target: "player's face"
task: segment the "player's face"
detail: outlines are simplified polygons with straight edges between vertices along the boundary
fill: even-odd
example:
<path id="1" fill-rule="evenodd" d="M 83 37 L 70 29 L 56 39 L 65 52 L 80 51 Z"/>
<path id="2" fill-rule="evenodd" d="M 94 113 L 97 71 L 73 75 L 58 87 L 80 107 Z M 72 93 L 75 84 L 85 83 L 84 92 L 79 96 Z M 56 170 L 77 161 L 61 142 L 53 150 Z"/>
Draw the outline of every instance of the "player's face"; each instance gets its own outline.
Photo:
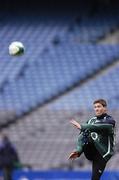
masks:
<path id="1" fill-rule="evenodd" d="M 96 103 L 95 105 L 94 103 L 94 107 L 95 115 L 98 116 L 99 116 L 105 113 L 106 113 L 106 107 L 105 107 L 101 104 L 100 103 Z"/>

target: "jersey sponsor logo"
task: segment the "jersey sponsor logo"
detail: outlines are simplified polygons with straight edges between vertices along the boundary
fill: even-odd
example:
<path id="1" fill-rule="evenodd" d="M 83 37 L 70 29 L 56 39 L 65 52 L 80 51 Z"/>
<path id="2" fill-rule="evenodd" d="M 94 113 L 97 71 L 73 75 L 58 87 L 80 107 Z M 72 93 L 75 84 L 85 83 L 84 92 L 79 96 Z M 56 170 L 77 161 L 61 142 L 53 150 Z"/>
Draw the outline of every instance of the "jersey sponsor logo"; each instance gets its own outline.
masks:
<path id="1" fill-rule="evenodd" d="M 91 138 L 94 140 L 96 140 L 98 138 L 98 134 L 96 132 L 92 132 L 91 134 Z"/>

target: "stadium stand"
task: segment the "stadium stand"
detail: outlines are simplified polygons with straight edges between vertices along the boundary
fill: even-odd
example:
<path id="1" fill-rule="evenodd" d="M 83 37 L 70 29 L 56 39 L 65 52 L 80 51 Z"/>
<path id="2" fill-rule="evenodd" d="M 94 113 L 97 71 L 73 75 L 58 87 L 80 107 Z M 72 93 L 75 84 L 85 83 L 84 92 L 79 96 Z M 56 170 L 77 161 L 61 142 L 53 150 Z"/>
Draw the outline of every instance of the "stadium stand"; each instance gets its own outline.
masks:
<path id="1" fill-rule="evenodd" d="M 66 44 L 63 44 L 59 47 L 55 47 L 54 51 L 52 47 L 48 52 L 42 53 L 39 60 L 37 55 L 36 60 L 30 63 L 28 65 L 24 70 L 24 67 L 21 75 L 17 79 L 6 84 L 0 94 L 1 99 L 1 107 L 3 104 L 3 108 L 9 109 L 16 111 L 16 114 L 19 115 L 29 111 L 31 109 L 58 95 L 70 88 L 77 83 L 79 83 L 95 73 L 105 67 L 111 63 L 115 62 L 119 56 L 118 45 L 89 45 L 78 45 L 74 47 L 74 44 L 70 44 L 66 46 Z M 8 73 L 10 71 L 3 71 Z M 4 102 L 2 100 L 4 98 Z M 93 62 L 93 67 L 92 65 Z"/>
<path id="2" fill-rule="evenodd" d="M 3 72 L 4 71 L 0 77 L 0 86 L 2 89 L 2 85 L 9 79 L 15 79 L 19 74 L 22 70 L 24 66 L 28 61 L 32 61 L 34 59 L 38 58 L 38 57 L 42 51 L 48 44 L 53 38 L 57 32 L 63 32 L 64 30 L 65 24 L 68 25 L 68 24 L 72 19 L 74 15 L 70 13 L 70 14 L 65 15 L 65 16 L 62 21 L 59 14 L 55 14 L 55 18 L 51 18 L 54 17 L 53 14 L 38 14 L 34 15 L 27 13 L 27 15 L 23 13 L 22 15 L 18 13 L 17 15 L 17 19 L 13 12 L 13 14 L 6 13 L 6 14 L 1 13 L 0 16 L 2 20 L 0 22 L 0 38 L 5 37 L 2 45 L 3 47 L 1 52 L 0 55 L 1 71 Z M 8 52 L 8 48 L 9 44 L 13 41 L 18 41 L 17 40 L 22 41 L 26 48 L 26 51 L 23 57 L 13 57 L 9 56 Z M 34 41 L 35 45 L 32 45 Z M 30 57 L 32 53 L 32 57 L 30 59 Z"/>
<path id="3" fill-rule="evenodd" d="M 90 104 L 96 99 L 100 98 L 100 96 L 103 98 L 108 100 L 110 105 L 110 108 L 113 109 L 118 109 L 119 107 L 118 100 L 117 98 L 119 93 L 118 88 L 118 78 L 119 64 L 119 60 L 114 66 L 106 70 L 100 75 L 92 80 L 86 83 L 80 87 L 76 89 L 73 93 L 66 95 L 57 102 L 59 103 L 54 104 L 54 107 L 60 109 L 60 106 L 62 110 L 63 109 L 66 107 L 67 101 L 70 101 L 69 106 L 68 104 L 69 109 L 76 108 L 84 110 L 86 106 L 86 109 L 90 109 Z M 75 97 L 79 98 L 76 105 Z"/>
<path id="4" fill-rule="evenodd" d="M 67 31 L 63 36 L 62 34 L 62 39 L 64 39 L 64 41 L 74 41 L 80 43 L 86 43 L 90 42 L 94 43 L 105 37 L 105 35 L 106 35 L 116 30 L 119 26 L 118 20 L 119 18 L 118 9 L 115 10 L 110 12 L 110 9 L 105 9 L 105 11 L 101 9 L 99 11 L 95 12 L 95 14 L 87 16 L 87 15 L 82 17 L 77 15 L 77 16 L 67 29 Z"/>
<path id="5" fill-rule="evenodd" d="M 83 168 L 81 169 L 86 169 L 90 168 L 90 163 L 82 156 L 80 160 L 75 162 L 71 167 L 66 158 L 68 154 L 75 146 L 75 137 L 77 133 L 74 129 L 70 127 L 69 122 L 72 116 L 79 119 L 83 122 L 92 114 L 90 107 L 92 103 L 95 98 L 99 98 L 100 96 L 108 100 L 110 106 L 110 110 L 113 111 L 114 116 L 118 121 L 118 104 L 115 104 L 114 96 L 117 94 L 118 96 L 118 73 L 119 67 L 118 62 L 114 66 L 106 70 L 100 75 L 100 74 L 94 79 L 92 78 L 82 85 L 73 90 L 66 95 L 64 95 L 56 100 L 41 108 L 38 108 L 36 111 L 32 112 L 17 123 L 6 130 L 9 134 L 15 143 L 18 148 L 21 158 L 24 163 L 29 162 L 31 166 L 38 170 L 38 168 L 45 169 L 56 169 L 60 168 L 67 169 L 73 168 L 74 169 Z M 108 168 L 116 169 L 118 160 L 118 147 L 116 147 L 116 153 L 109 164 Z M 27 150 L 26 154 L 22 153 Z M 37 147 L 34 152 L 35 145 Z M 117 127 L 117 133 L 118 131 L 118 125 Z M 107 91 L 109 92 L 107 95 Z M 52 151 L 49 153 L 47 152 Z M 46 155 L 49 154 L 49 156 Z"/>

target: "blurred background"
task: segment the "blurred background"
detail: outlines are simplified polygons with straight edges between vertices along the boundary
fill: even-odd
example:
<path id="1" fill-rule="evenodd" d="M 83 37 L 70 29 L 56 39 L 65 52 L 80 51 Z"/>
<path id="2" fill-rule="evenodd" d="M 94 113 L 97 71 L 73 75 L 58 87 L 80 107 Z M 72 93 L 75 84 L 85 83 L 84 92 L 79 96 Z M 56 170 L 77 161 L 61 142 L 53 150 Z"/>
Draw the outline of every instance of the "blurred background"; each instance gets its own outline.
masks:
<path id="1" fill-rule="evenodd" d="M 82 172 L 86 174 L 87 171 L 91 171 L 91 163 L 82 155 L 79 159 L 72 162 L 68 161 L 68 156 L 71 151 L 75 149 L 78 135 L 78 130 L 71 126 L 70 121 L 73 118 L 82 123 L 87 121 L 93 114 L 92 104 L 95 99 L 102 98 L 106 99 L 108 103 L 109 112 L 117 122 L 116 127 L 116 143 L 115 154 L 108 163 L 106 170 L 108 172 L 115 172 L 112 177 L 110 175 L 108 180 L 119 180 L 118 168 L 119 156 L 118 124 L 119 112 L 119 3 L 115 0 L 88 0 L 60 1 L 46 0 L 42 1 L 24 0 L 19 1 L 11 0 L 0 1 L 0 94 L 0 127 L 1 131 L 8 135 L 10 139 L 15 146 L 22 164 L 28 164 L 28 168 L 23 169 L 25 173 L 21 171 L 18 176 L 16 175 L 14 179 L 36 179 L 31 174 L 36 172 L 37 179 L 42 177 L 42 179 L 58 179 L 63 178 L 62 172 L 71 173 L 69 178 L 67 173 L 65 179 L 75 179 L 75 173 L 79 172 L 78 178 Z M 21 41 L 25 47 L 25 53 L 21 56 L 10 56 L 8 52 L 8 46 L 13 41 Z M 37 175 L 42 171 L 45 175 Z M 53 174 L 48 174 L 50 170 Z M 81 179 L 85 179 L 85 175 Z"/>

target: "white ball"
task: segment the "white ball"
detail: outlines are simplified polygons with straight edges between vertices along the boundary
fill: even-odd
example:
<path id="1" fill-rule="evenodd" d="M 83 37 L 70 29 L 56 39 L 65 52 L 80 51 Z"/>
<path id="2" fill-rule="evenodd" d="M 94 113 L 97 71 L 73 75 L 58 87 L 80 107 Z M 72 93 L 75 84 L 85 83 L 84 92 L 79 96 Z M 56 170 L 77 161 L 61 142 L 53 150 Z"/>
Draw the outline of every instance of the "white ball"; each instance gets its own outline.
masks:
<path id="1" fill-rule="evenodd" d="M 12 42 L 9 46 L 9 54 L 12 55 L 19 55 L 23 54 L 25 49 L 23 43 L 22 43 L 18 41 L 14 41 L 16 42 Z"/>

